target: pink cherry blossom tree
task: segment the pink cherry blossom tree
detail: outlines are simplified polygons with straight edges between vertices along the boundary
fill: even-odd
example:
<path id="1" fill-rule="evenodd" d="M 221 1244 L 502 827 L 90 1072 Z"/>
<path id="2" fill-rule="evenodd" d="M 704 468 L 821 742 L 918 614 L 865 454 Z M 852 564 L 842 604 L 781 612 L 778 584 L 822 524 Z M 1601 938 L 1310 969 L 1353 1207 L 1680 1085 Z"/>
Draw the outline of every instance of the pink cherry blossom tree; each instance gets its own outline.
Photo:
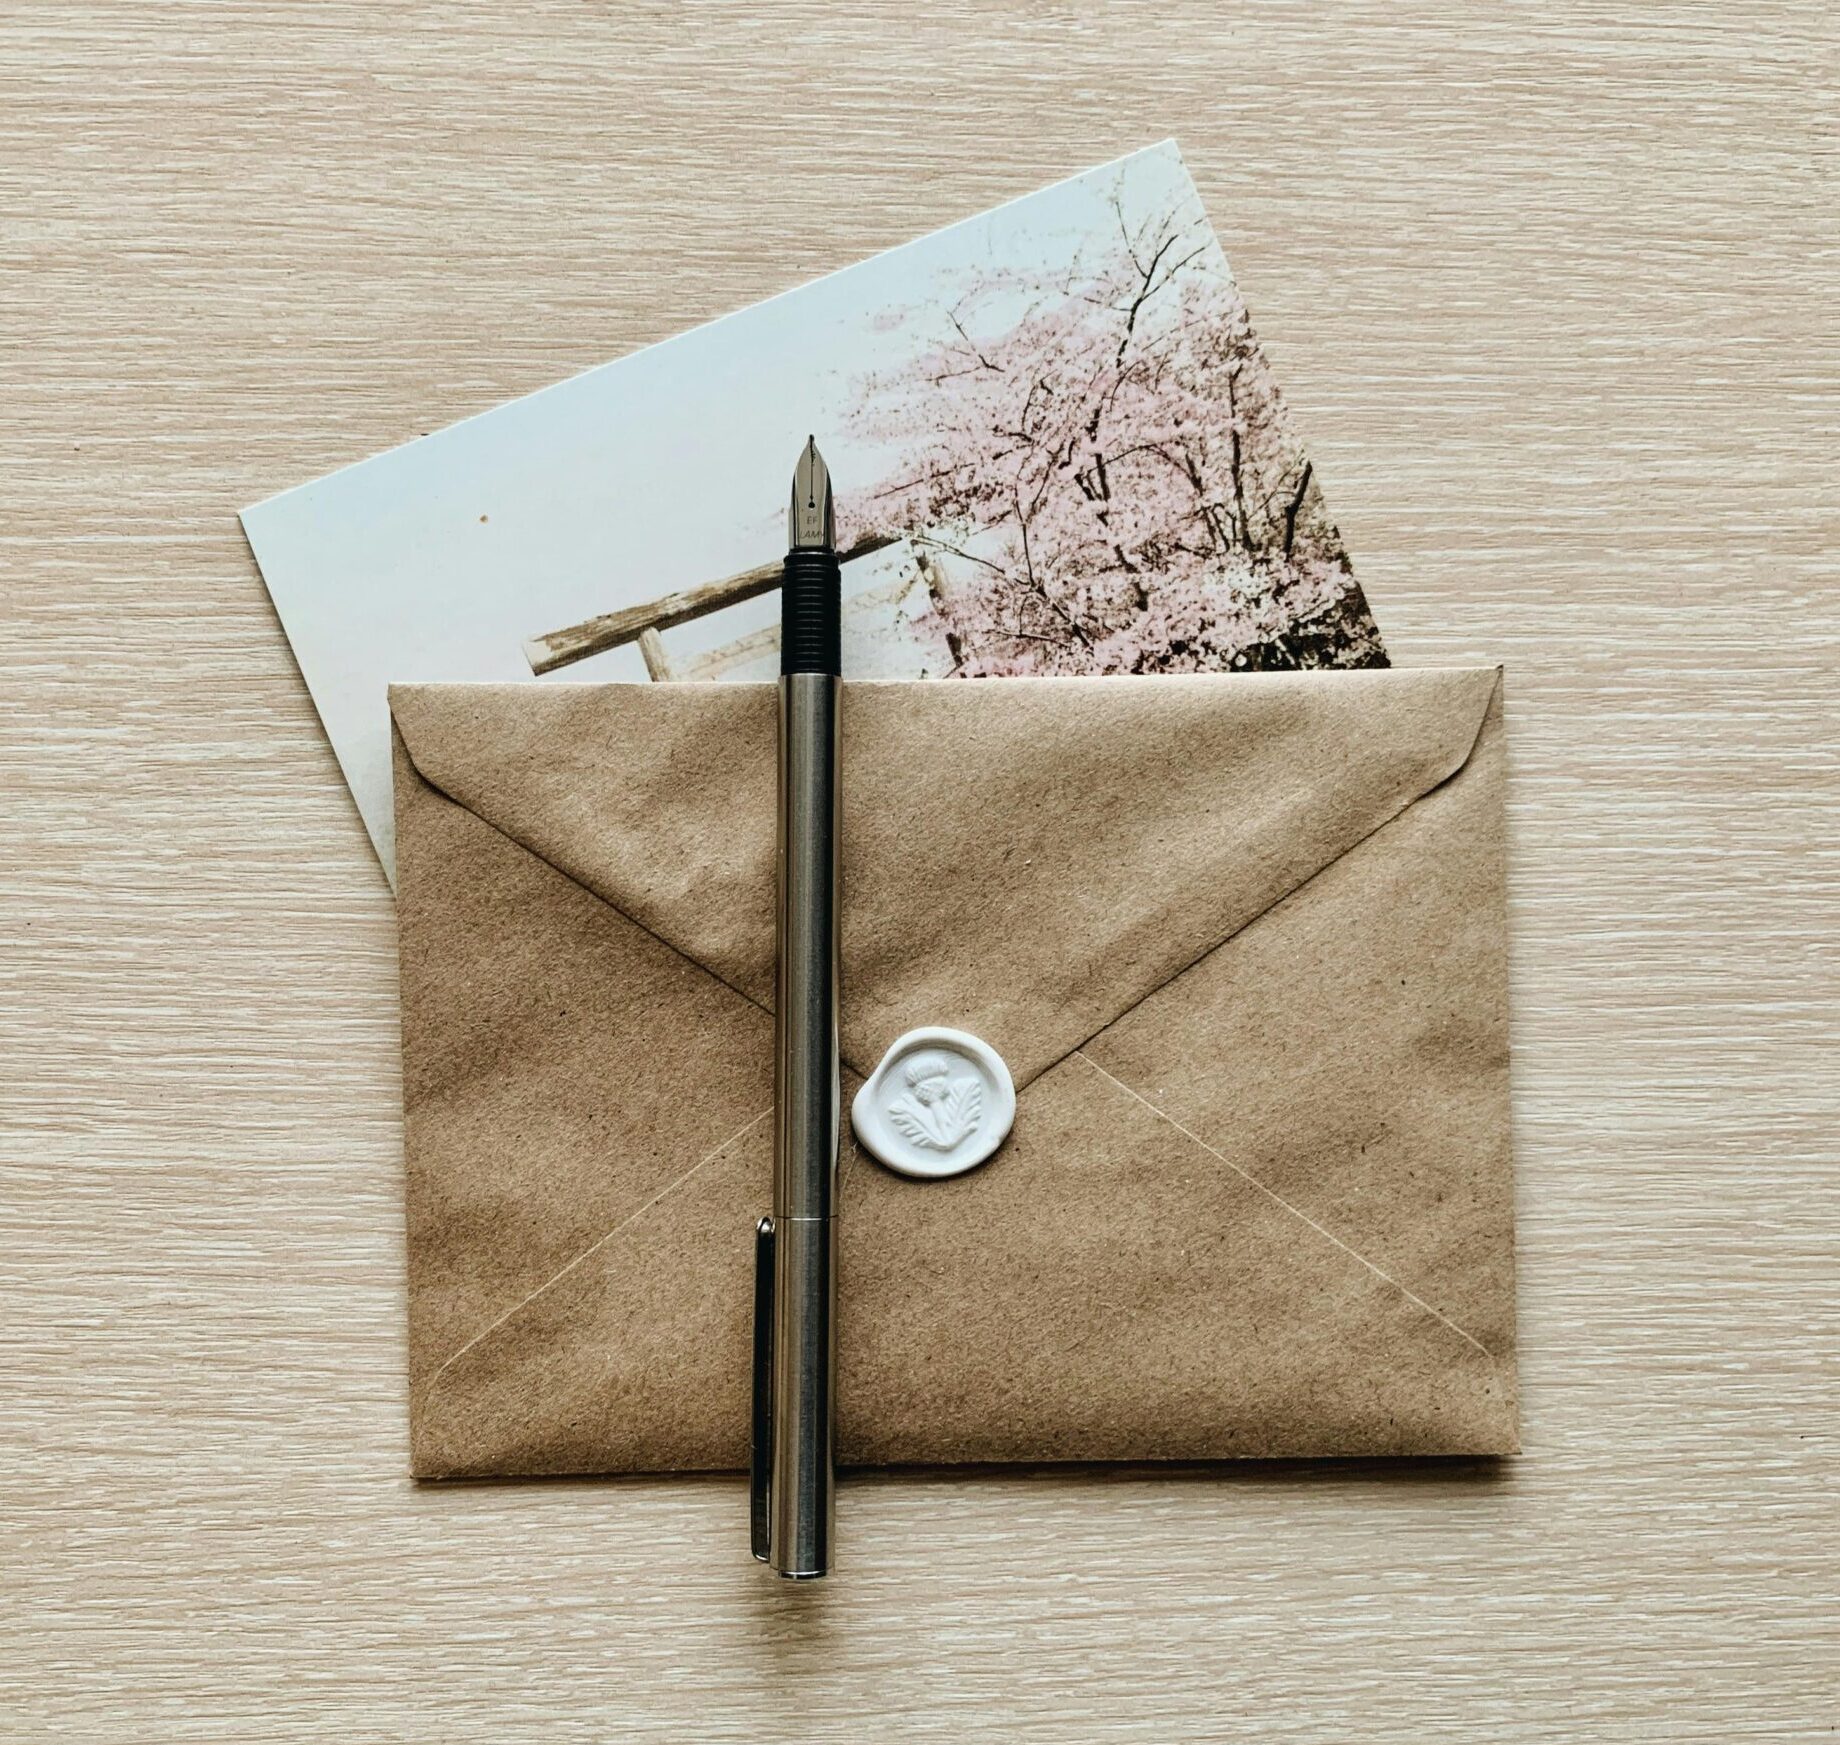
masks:
<path id="1" fill-rule="evenodd" d="M 1227 270 L 1201 219 L 1178 213 L 1133 220 L 1120 187 L 1112 197 L 1117 243 L 1087 256 L 1049 285 L 994 268 L 959 286 L 939 312 L 939 337 L 902 369 L 860 381 L 854 414 L 860 433 L 899 449 L 903 464 L 856 504 L 857 531 L 904 531 L 945 558 L 939 611 L 962 675 L 1152 672 L 1387 664 L 1375 625 Z"/>

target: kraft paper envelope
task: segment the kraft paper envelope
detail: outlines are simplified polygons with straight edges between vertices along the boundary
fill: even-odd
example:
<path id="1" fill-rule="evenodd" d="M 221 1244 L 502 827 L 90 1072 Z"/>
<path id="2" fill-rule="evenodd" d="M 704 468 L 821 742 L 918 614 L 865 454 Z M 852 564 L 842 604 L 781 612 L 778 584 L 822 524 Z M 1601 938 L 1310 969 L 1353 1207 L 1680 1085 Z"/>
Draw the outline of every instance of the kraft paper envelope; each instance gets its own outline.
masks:
<path id="1" fill-rule="evenodd" d="M 922 1183 L 887 1173 L 846 1140 L 840 1189 L 839 1458 L 858 1463 L 1509 1453 L 1517 1447 L 1507 1045 L 1503 734 L 1497 669 L 848 685 L 843 703 L 844 1103 L 898 1033 L 936 1023 L 976 1032 L 1003 1053 L 1020 1093 L 1012 1136 L 981 1169 Z M 741 1467 L 748 1457 L 753 1221 L 770 1206 L 776 701 L 768 685 L 416 685 L 395 690 L 410 1281 L 413 1469 L 425 1477 Z"/>

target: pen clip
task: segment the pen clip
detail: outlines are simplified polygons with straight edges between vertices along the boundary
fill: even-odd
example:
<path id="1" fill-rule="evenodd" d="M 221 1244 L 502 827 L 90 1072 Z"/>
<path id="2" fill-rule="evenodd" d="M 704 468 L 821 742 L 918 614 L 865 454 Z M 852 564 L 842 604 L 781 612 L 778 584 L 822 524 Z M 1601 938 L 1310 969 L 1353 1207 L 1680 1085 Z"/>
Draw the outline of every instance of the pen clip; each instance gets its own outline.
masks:
<path id="1" fill-rule="evenodd" d="M 775 1237 L 772 1217 L 762 1217 L 756 1228 L 753 1345 L 752 1424 L 750 1484 L 751 1555 L 763 1562 L 769 1559 L 771 1443 L 772 1431 L 771 1397 L 773 1330 Z"/>

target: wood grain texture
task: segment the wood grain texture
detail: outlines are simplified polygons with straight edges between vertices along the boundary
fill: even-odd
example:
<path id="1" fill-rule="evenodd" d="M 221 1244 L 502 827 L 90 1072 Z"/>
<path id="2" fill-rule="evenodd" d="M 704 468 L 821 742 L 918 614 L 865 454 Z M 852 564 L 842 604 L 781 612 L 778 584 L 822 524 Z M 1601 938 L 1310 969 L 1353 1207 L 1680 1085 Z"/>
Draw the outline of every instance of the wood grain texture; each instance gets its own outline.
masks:
<path id="1" fill-rule="evenodd" d="M 0 15 L 0 734 L 4 1191 L 0 1198 L 0 1739 L 36 1740 L 1366 1741 L 1825 1739 L 1836 1728 L 1836 1153 L 1840 1128 L 1837 684 L 1835 21 L 1824 0 L 1293 4 L 687 3 L 361 4 L 353 0 L 12 0 Z M 1510 672 L 1525 1457 L 1498 1473 L 1455 1466 L 952 1474 L 860 1478 L 843 1495 L 847 1568 L 822 1588 L 785 1591 L 747 1562 L 737 1479 L 415 1489 L 406 1481 L 393 922 L 387 893 L 232 518 L 258 497 L 1170 132 L 1182 140 L 1398 661 L 1505 659 Z"/>

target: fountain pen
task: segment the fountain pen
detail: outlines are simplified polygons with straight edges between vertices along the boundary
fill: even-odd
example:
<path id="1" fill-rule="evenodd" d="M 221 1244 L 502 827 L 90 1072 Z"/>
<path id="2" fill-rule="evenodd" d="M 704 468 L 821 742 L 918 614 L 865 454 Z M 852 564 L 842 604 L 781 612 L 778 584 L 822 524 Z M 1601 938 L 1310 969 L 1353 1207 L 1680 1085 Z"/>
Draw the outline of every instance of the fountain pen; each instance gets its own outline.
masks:
<path id="1" fill-rule="evenodd" d="M 840 690 L 840 579 L 829 473 L 810 438 L 794 470 L 783 580 L 778 725 L 778 810 L 774 1180 L 772 1214 L 757 1225 L 751 1525 L 753 1554 L 786 1578 L 822 1577 L 829 1568 L 834 1514 L 835 1218 L 840 1108 L 838 1035 L 838 741 Z"/>

